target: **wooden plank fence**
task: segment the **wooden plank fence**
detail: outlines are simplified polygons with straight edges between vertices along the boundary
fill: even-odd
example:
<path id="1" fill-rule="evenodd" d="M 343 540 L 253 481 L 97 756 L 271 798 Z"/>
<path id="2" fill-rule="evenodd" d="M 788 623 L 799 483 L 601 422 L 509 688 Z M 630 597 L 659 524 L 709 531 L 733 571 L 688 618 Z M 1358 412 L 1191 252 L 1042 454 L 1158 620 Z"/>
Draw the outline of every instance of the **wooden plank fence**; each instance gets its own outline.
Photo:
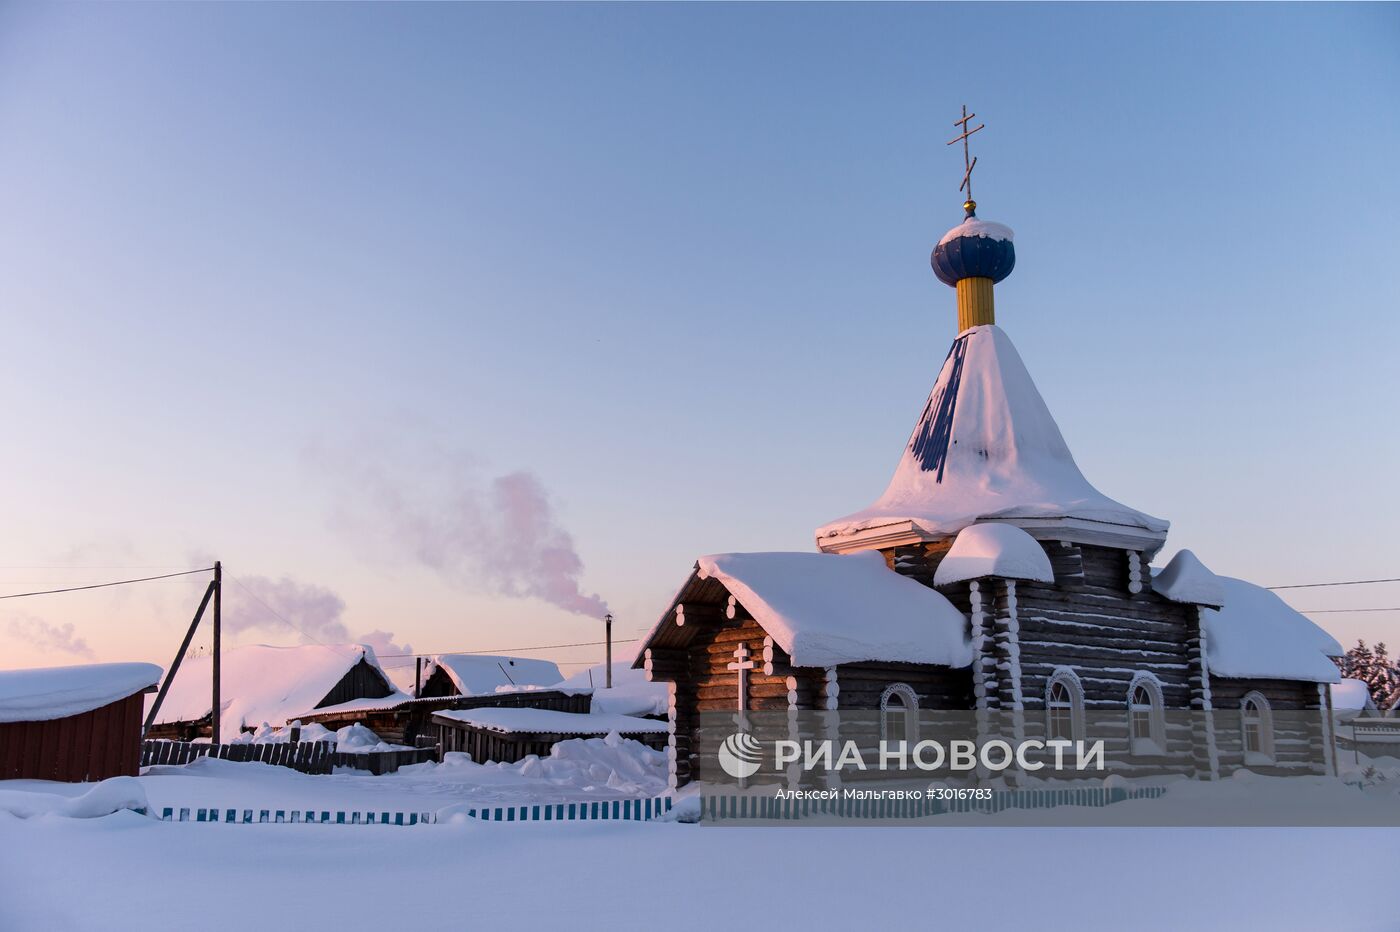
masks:
<path id="1" fill-rule="evenodd" d="M 399 767 L 434 761 L 438 759 L 435 742 L 432 746 L 417 748 L 402 748 L 386 751 L 344 752 L 335 752 L 333 756 L 334 765 L 367 771 L 375 776 L 398 771 Z"/>
<path id="2" fill-rule="evenodd" d="M 142 742 L 141 766 L 166 765 L 181 765 L 206 756 L 237 762 L 258 762 L 287 767 L 307 774 L 330 774 L 334 765 L 335 747 L 333 742 L 264 743 L 260 744 L 249 743 L 213 745 L 209 744 L 160 740 L 147 740 Z"/>
<path id="3" fill-rule="evenodd" d="M 1010 790 L 993 790 L 990 798 L 940 799 L 927 796 L 914 799 L 860 799 L 839 797 L 835 799 L 779 799 L 774 796 L 730 795 L 705 795 L 702 800 L 702 819 L 706 821 L 799 820 L 811 817 L 904 820 L 931 817 L 946 813 L 999 812 L 1011 809 L 1047 809 L 1062 806 L 1101 807 L 1132 799 L 1158 798 L 1165 794 L 1166 787 L 1149 786 L 1129 788 L 1090 787 Z"/>

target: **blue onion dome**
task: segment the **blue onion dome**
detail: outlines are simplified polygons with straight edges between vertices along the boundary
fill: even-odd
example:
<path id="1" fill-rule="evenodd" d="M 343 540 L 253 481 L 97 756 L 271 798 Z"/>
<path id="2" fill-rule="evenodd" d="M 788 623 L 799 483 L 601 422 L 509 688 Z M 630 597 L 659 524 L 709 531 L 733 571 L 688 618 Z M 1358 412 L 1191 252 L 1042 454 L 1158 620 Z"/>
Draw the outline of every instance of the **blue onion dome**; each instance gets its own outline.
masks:
<path id="1" fill-rule="evenodd" d="M 1015 265 L 1013 231 L 1005 225 L 978 219 L 970 207 L 968 216 L 962 223 L 947 232 L 933 250 L 930 263 L 938 278 L 947 285 L 954 287 L 959 280 L 974 277 L 985 277 L 997 283 L 1009 276 Z"/>

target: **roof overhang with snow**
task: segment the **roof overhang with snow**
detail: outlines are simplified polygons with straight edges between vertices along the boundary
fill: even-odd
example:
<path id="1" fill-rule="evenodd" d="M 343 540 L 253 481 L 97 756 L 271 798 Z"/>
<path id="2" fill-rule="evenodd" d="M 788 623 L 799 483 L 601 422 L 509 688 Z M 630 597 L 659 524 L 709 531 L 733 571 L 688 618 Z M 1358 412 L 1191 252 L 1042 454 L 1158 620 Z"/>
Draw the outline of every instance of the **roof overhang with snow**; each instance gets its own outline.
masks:
<path id="1" fill-rule="evenodd" d="M 892 571 L 879 553 L 869 552 L 846 555 L 777 552 L 721 554 L 703 557 L 653 630 L 645 638 L 634 666 L 642 666 L 646 649 L 684 649 L 695 635 L 696 625 L 677 621 L 678 607 L 685 618 L 695 615 L 694 605 L 710 609 L 710 618 L 720 614 L 731 596 L 790 657 L 796 667 L 824 667 L 863 661 L 905 662 L 963 667 L 972 663 L 967 620 L 941 593 Z"/>
<path id="2" fill-rule="evenodd" d="M 1039 543 L 1021 528 L 1002 523 L 983 523 L 970 526 L 959 532 L 950 549 L 939 563 L 934 578 L 934 585 L 942 586 L 985 577 L 1054 583 L 1054 574 L 1049 558 Z"/>

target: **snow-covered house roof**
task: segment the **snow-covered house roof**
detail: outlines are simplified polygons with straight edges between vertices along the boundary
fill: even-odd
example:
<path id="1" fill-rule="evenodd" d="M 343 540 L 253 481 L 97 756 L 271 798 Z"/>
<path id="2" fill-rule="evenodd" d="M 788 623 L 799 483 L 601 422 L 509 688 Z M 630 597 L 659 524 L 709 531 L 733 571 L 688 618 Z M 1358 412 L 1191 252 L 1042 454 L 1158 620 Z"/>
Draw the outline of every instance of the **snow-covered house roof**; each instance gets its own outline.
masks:
<path id="1" fill-rule="evenodd" d="M 460 694 L 466 696 L 486 695 L 516 687 L 542 687 L 556 684 L 563 678 L 559 667 L 551 661 L 498 655 L 441 654 L 432 656 L 424 671 L 424 682 L 439 669 L 447 676 Z"/>
<path id="2" fill-rule="evenodd" d="M 745 608 L 763 630 L 790 656 L 795 666 L 822 667 L 861 661 L 911 662 L 961 667 L 972 663 L 966 619 L 941 593 L 891 571 L 880 554 L 868 551 L 847 555 L 782 552 L 738 553 L 704 556 L 662 619 L 643 642 L 643 648 L 651 646 L 668 626 L 674 626 L 674 608 L 699 581 L 717 582 Z"/>
<path id="3" fill-rule="evenodd" d="M 605 671 L 602 663 L 576 673 L 559 683 L 556 688 L 568 690 L 588 689 L 592 691 L 591 710 L 595 712 L 608 712 L 632 716 L 663 715 L 667 712 L 669 693 L 667 683 L 647 681 L 644 670 L 632 668 L 630 662 L 616 660 L 613 664 L 612 689 L 605 688 Z"/>
<path id="4" fill-rule="evenodd" d="M 161 677 L 161 668 L 153 664 L 136 662 L 95 664 L 0 671 L 0 723 L 28 721 L 48 721 L 85 713 L 154 687 Z"/>
<path id="5" fill-rule="evenodd" d="M 872 506 L 819 527 L 816 534 L 819 549 L 836 552 L 907 541 L 943 539 L 978 521 L 996 520 L 1028 529 L 1052 528 L 1055 538 L 1107 543 L 1155 553 L 1165 539 L 1168 523 L 1110 499 L 1092 486 L 1080 471 L 1056 423 L 1009 337 L 994 324 L 966 329 L 955 341 L 887 490 Z"/>
<path id="6" fill-rule="evenodd" d="M 970 525 L 959 532 L 948 552 L 939 563 L 934 578 L 934 585 L 939 586 L 985 577 L 993 577 L 1054 583 L 1054 576 L 1050 560 L 1039 543 L 1023 530 L 1012 525 L 996 523 Z"/>
<path id="7" fill-rule="evenodd" d="M 1326 683 L 1340 682 L 1339 670 L 1330 658 L 1344 654 L 1340 644 L 1328 633 L 1288 605 L 1271 591 L 1239 579 L 1219 577 L 1224 587 L 1224 605 L 1218 609 L 1206 609 L 1201 612 L 1206 634 L 1208 667 L 1211 675 L 1229 678 L 1274 678 Z"/>
<path id="8" fill-rule="evenodd" d="M 1225 605 L 1225 586 L 1221 578 L 1212 573 L 1190 550 L 1180 550 L 1164 568 L 1152 576 L 1152 587 L 1155 592 L 1172 601 L 1215 607 Z"/>
<path id="9" fill-rule="evenodd" d="M 481 728 L 504 733 L 521 733 L 601 736 L 616 732 L 621 735 L 666 733 L 668 722 L 605 712 L 576 713 L 534 708 L 480 708 L 476 709 L 442 711 L 434 713 L 434 718 L 460 722 Z"/>
<path id="10" fill-rule="evenodd" d="M 304 645 L 292 647 L 253 645 L 223 650 L 221 662 L 221 698 L 224 706 L 220 720 L 223 733 L 234 737 L 243 725 L 256 726 L 266 722 L 276 727 L 320 705 L 337 685 L 362 660 L 383 679 L 385 692 L 392 696 L 395 692 L 378 664 L 373 649 L 367 645 Z M 187 657 L 180 666 L 156 718 L 156 724 L 199 721 L 211 711 L 212 656 Z"/>

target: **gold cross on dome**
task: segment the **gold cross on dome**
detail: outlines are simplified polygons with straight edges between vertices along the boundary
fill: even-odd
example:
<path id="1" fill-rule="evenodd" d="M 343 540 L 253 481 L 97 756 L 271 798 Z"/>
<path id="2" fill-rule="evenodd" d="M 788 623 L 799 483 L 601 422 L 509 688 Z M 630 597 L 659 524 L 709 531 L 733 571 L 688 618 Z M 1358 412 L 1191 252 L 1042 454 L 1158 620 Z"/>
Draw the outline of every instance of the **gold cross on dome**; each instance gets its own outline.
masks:
<path id="1" fill-rule="evenodd" d="M 969 122 L 974 118 L 976 114 L 969 114 L 965 103 L 962 107 L 962 118 L 954 122 L 954 126 L 962 126 L 963 133 L 946 144 L 951 145 L 961 141 L 964 147 L 965 173 L 959 187 L 960 191 L 966 190 L 967 202 L 975 207 L 972 197 L 971 176 L 977 161 L 976 157 L 970 157 L 969 137 L 984 128 L 985 124 L 980 124 L 974 128 L 969 128 Z"/>

